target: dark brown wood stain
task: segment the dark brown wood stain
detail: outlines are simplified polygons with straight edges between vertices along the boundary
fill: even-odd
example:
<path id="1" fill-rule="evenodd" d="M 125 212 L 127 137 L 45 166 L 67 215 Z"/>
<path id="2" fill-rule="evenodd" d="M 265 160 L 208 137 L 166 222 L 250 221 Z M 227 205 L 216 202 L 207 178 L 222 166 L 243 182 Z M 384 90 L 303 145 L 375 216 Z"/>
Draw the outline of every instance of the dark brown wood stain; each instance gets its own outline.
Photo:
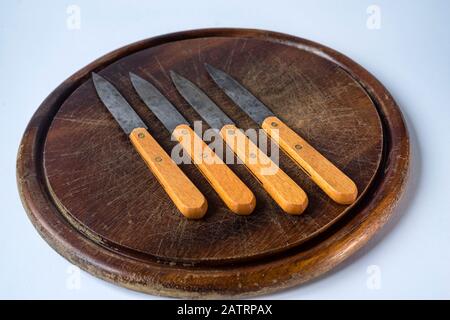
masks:
<path id="1" fill-rule="evenodd" d="M 398 107 L 379 82 L 354 62 L 330 49 L 303 39 L 265 31 L 236 29 L 212 29 L 185 32 L 149 39 L 115 51 L 89 65 L 67 80 L 46 99 L 31 121 L 24 135 L 18 157 L 18 182 L 22 199 L 32 221 L 43 236 L 57 251 L 86 270 L 100 277 L 137 290 L 158 294 L 189 297 L 208 297 L 260 294 L 304 282 L 332 268 L 368 241 L 386 221 L 403 188 L 409 160 L 409 144 L 406 130 Z M 129 140 L 97 97 L 90 76 L 91 71 L 99 72 L 116 86 L 148 125 L 149 131 L 169 153 L 174 145 L 169 133 L 140 100 L 130 84 L 128 72 L 133 72 L 153 82 L 191 123 L 201 119 L 174 89 L 167 72 L 172 69 L 196 83 L 243 129 L 259 128 L 224 95 L 208 76 L 203 66 L 204 61 L 224 70 L 238 79 L 289 125 L 355 181 L 360 192 L 357 203 L 351 207 L 335 204 L 289 159 L 280 152 L 280 165 L 308 194 L 309 206 L 302 216 L 290 216 L 282 212 L 241 164 L 230 166 L 257 196 L 257 207 L 252 215 L 244 217 L 232 214 L 193 165 L 182 165 L 183 170 L 206 196 L 210 206 L 204 220 L 187 221 L 177 210 L 131 145 Z"/>

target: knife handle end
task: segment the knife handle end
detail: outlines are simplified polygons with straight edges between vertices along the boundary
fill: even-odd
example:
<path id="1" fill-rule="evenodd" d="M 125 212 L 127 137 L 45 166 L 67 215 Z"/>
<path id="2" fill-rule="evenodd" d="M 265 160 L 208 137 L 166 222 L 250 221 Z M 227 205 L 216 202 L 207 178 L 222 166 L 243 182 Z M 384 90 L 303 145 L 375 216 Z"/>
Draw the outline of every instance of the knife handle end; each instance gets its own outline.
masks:
<path id="1" fill-rule="evenodd" d="M 198 219 L 203 217 L 207 210 L 207 202 L 204 196 L 176 164 L 145 128 L 136 128 L 130 133 L 129 137 L 133 145 L 147 165 L 181 213 L 187 218 L 192 219 Z"/>
<path id="2" fill-rule="evenodd" d="M 297 215 L 303 213 L 308 204 L 308 200 L 307 196 L 301 187 L 300 187 L 282 170 L 240 130 L 235 125 L 226 125 L 221 129 L 220 133 L 226 143 L 235 154 L 240 158 L 247 168 L 255 177 L 265 190 L 286 213 Z"/>
<path id="3" fill-rule="evenodd" d="M 340 204 L 351 204 L 356 200 L 358 193 L 357 186 L 352 180 L 296 133 L 277 117 L 272 116 L 265 119 L 261 126 L 274 141 L 280 145 L 281 149 L 287 153 L 301 169 L 307 173 L 311 178 L 331 199 Z"/>
<path id="4" fill-rule="evenodd" d="M 172 134 L 175 138 L 189 155 L 196 166 L 231 211 L 239 215 L 247 215 L 253 212 L 256 204 L 256 199 L 254 195 L 251 191 L 227 165 L 223 161 L 192 129 L 189 125 L 181 124 L 175 128 Z"/>

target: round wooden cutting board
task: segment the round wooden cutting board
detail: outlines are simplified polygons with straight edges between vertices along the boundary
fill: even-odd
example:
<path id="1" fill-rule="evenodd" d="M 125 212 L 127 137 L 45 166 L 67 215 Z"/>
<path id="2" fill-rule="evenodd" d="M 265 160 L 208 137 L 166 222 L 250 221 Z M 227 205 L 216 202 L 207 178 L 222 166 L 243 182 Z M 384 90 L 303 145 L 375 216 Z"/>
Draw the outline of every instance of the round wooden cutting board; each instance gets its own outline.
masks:
<path id="1" fill-rule="evenodd" d="M 94 275 L 130 288 L 154 294 L 184 297 L 248 296 L 265 293 L 302 283 L 331 269 L 367 242 L 389 218 L 405 184 L 409 157 L 409 141 L 401 113 L 386 89 L 364 69 L 346 57 L 328 48 L 303 39 L 267 31 L 236 29 L 209 29 L 176 33 L 145 40 L 114 51 L 79 71 L 57 88 L 41 105 L 26 130 L 18 154 L 18 185 L 24 205 L 34 225 L 51 246 L 66 258 Z M 169 154 L 175 144 L 169 133 L 137 96 L 127 74 L 133 72 L 154 83 L 192 124 L 201 119 L 176 91 L 169 77 L 169 70 L 174 70 L 197 84 L 243 129 L 258 128 L 213 82 L 204 68 L 205 62 L 224 70 L 244 84 L 280 118 L 347 174 L 358 185 L 359 197 L 352 206 L 335 204 L 287 157 L 280 152 L 280 167 L 306 191 L 310 204 L 301 216 L 292 216 L 283 212 L 241 164 L 229 166 L 255 194 L 257 201 L 256 210 L 249 216 L 236 216 L 226 207 L 194 165 L 181 165 L 182 169 L 207 198 L 209 208 L 205 217 L 198 221 L 187 220 L 181 215 L 137 153 L 126 136 L 96 94 L 90 74 L 94 70 L 115 85 L 149 127 L 149 131 Z"/>

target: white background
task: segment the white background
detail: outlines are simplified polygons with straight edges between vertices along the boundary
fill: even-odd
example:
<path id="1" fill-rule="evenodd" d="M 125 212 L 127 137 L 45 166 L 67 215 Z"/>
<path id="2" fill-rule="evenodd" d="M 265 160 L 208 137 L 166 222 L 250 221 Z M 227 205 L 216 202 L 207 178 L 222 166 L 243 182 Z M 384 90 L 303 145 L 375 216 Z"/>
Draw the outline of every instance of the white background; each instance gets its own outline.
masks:
<path id="1" fill-rule="evenodd" d="M 402 109 L 408 124 L 413 148 L 411 174 L 406 195 L 397 209 L 397 217 L 372 244 L 331 273 L 306 285 L 262 298 L 314 299 L 322 298 L 450 298 L 450 190 L 449 186 L 450 108 L 450 23 L 448 17 L 450 1 L 261 1 L 194 1 L 81 1 L 4 1 L 0 3 L 0 139 L 1 143 L 0 170 L 0 298 L 158 298 L 127 290 L 97 279 L 81 271 L 78 283 L 69 263 L 50 248 L 39 236 L 29 221 L 20 203 L 15 180 L 15 165 L 17 149 L 23 132 L 33 113 L 46 96 L 66 78 L 101 55 L 135 41 L 164 33 L 206 27 L 249 27 L 284 32 L 316 41 L 344 53 L 372 72 L 390 91 Z M 367 8 L 374 3 L 381 9 L 381 29 L 367 28 Z M 80 29 L 70 29 L 70 15 L 66 11 L 69 5 L 77 5 L 81 11 Z"/>

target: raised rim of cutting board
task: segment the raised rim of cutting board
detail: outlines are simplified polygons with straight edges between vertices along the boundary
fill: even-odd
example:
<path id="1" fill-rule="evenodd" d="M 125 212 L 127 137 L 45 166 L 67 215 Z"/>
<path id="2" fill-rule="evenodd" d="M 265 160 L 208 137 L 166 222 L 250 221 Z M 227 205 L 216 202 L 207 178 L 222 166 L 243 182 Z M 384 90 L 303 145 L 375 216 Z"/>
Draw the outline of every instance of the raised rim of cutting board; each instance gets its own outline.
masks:
<path id="1" fill-rule="evenodd" d="M 60 85 L 41 105 L 32 118 L 25 132 L 19 149 L 17 163 L 17 179 L 21 199 L 30 219 L 43 238 L 59 253 L 73 263 L 96 276 L 128 288 L 148 293 L 175 297 L 206 298 L 248 296 L 268 293 L 303 283 L 329 271 L 354 253 L 371 239 L 390 218 L 405 186 L 409 162 L 409 140 L 407 130 L 398 106 L 384 86 L 367 71 L 349 58 L 329 48 L 301 38 L 274 32 L 250 29 L 201 29 L 168 34 L 137 42 L 114 51 L 95 61 L 76 73 Z M 153 262 L 113 251 L 101 246 L 78 231 L 61 215 L 46 187 L 42 163 L 42 146 L 45 140 L 45 133 L 58 109 L 71 92 L 89 77 L 91 71 L 96 71 L 125 56 L 146 48 L 177 40 L 216 36 L 258 38 L 282 43 L 315 53 L 337 64 L 361 84 L 375 104 L 382 120 L 384 137 L 384 159 L 381 170 L 372 185 L 372 197 L 357 204 L 355 209 L 322 234 L 299 247 L 265 259 L 220 267 L 196 267 Z"/>

